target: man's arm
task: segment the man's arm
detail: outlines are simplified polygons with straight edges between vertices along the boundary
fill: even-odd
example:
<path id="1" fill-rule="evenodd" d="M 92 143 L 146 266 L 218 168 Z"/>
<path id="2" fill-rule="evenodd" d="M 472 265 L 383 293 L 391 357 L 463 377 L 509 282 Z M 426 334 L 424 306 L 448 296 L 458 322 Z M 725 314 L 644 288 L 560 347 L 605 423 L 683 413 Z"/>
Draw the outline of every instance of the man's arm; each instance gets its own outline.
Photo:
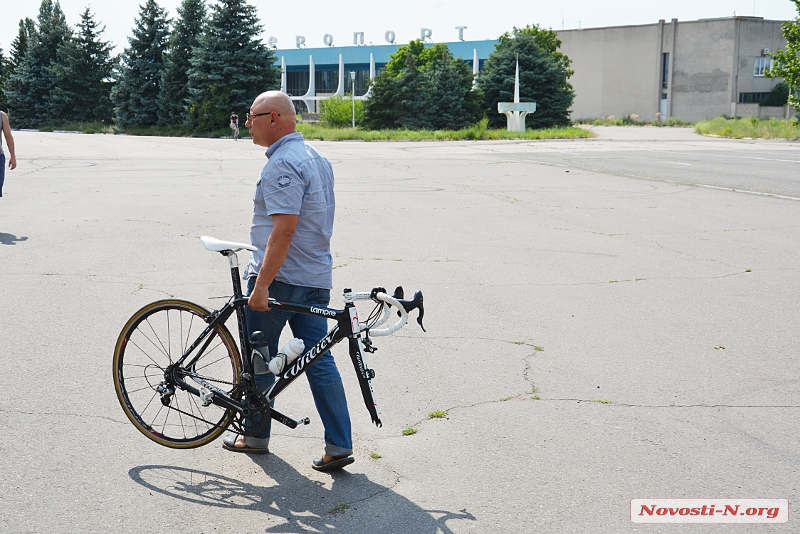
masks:
<path id="1" fill-rule="evenodd" d="M 2 129 L 9 149 L 9 168 L 13 171 L 16 167 L 16 161 L 14 140 L 12 136 L 8 119 L 8 116 L 4 114 L 3 127 Z"/>
<path id="2" fill-rule="evenodd" d="M 298 215 L 284 214 L 272 214 L 273 226 L 265 252 L 265 256 L 259 271 L 255 286 L 249 297 L 248 307 L 256 311 L 266 311 L 270 309 L 268 303 L 269 293 L 268 288 L 276 276 L 287 256 L 298 221 Z"/>

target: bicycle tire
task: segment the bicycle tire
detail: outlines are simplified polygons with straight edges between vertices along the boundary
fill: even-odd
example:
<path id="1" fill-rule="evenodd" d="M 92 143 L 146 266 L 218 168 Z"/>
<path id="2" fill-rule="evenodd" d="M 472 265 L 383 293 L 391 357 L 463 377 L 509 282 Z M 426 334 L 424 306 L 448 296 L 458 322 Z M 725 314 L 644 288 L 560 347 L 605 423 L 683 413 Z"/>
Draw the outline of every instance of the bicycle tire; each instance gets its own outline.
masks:
<path id="1" fill-rule="evenodd" d="M 120 334 L 115 348 L 113 362 L 113 380 L 118 399 L 127 417 L 141 433 L 158 444 L 171 448 L 182 449 L 195 448 L 211 442 L 224 432 L 233 418 L 233 411 L 213 404 L 203 406 L 200 397 L 175 386 L 172 395 L 165 395 L 155 389 L 165 383 L 164 371 L 168 365 L 178 360 L 185 350 L 207 326 L 205 320 L 211 313 L 201 306 L 184 300 L 170 299 L 153 302 L 137 311 L 128 321 Z M 227 328 L 221 324 L 215 327 L 209 337 L 211 341 L 192 369 L 184 369 L 185 379 L 190 384 L 194 378 L 201 378 L 228 392 L 240 383 L 241 364 L 236 344 Z M 196 347 L 195 352 L 203 348 L 205 342 Z"/>

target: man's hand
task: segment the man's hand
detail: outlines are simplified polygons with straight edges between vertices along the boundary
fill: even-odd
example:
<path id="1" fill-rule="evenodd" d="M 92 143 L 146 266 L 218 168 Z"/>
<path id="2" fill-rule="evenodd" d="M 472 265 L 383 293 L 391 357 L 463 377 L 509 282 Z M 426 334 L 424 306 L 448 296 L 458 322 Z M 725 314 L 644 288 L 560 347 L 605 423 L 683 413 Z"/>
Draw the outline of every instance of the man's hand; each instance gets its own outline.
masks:
<path id="1" fill-rule="evenodd" d="M 11 156 L 8 163 L 10 170 L 14 170 L 15 169 L 17 165 L 15 156 Z"/>
<path id="2" fill-rule="evenodd" d="M 270 311 L 269 302 L 269 292 L 268 287 L 261 288 L 257 283 L 248 299 L 248 306 L 255 311 Z"/>

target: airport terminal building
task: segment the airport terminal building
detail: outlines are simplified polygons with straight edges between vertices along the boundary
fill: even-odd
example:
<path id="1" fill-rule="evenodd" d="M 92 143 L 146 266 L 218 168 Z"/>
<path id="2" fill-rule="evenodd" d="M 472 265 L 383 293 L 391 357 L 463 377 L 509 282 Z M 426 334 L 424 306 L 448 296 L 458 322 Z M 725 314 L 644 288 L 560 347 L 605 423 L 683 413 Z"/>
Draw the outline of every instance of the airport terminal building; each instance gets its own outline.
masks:
<path id="1" fill-rule="evenodd" d="M 637 114 L 642 120 L 672 117 L 693 121 L 720 116 L 785 116 L 789 109 L 761 107 L 761 103 L 780 80 L 767 78 L 764 74 L 771 64 L 768 54 L 785 46 L 781 28 L 784 21 L 771 21 L 756 17 L 730 17 L 685 22 L 661 20 L 656 24 L 558 31 L 563 51 L 571 60 L 574 73 L 570 81 L 576 91 L 571 118 L 584 119 Z M 386 64 L 399 45 L 372 45 L 276 50 L 277 63 L 284 71 L 282 90 L 295 97 L 310 96 L 304 103 L 310 108 L 327 95 L 349 93 L 352 86 L 350 72 L 355 72 L 355 95 L 362 96 L 367 92 L 370 78 Z M 496 40 L 446 42 L 455 56 L 464 59 L 479 76 L 483 64 L 495 47 Z"/>

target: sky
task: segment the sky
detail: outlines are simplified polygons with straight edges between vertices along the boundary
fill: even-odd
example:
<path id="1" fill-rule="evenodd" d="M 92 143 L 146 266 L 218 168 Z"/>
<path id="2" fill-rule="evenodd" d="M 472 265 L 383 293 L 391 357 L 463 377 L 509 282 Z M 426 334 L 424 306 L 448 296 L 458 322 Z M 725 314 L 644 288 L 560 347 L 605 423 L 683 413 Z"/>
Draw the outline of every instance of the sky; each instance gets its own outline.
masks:
<path id="1" fill-rule="evenodd" d="M 295 48 L 296 36 L 304 36 L 307 47 L 322 47 L 325 34 L 333 36 L 333 46 L 353 45 L 353 32 L 364 32 L 364 43 L 384 44 L 387 30 L 395 33 L 397 43 L 403 44 L 420 37 L 421 28 L 431 29 L 433 42 L 457 41 L 458 37 L 456 26 L 467 26 L 463 33 L 465 40 L 494 39 L 514 26 L 519 27 L 535 23 L 554 30 L 655 23 L 660 19 L 692 20 L 734 16 L 757 16 L 772 20 L 787 20 L 798 16 L 792 1 L 786 0 L 605 0 L 563 0 L 559 2 L 532 0 L 374 0 L 365 2 L 306 0 L 297 3 L 284 1 L 248 0 L 257 8 L 264 28 L 262 38 L 276 37 L 278 48 Z M 107 26 L 102 38 L 113 43 L 117 52 L 122 52 L 137 16 L 140 2 L 133 0 L 59 0 L 69 24 L 73 26 L 80 20 L 80 14 L 88 5 L 98 21 Z M 40 0 L 5 0 L 0 11 L 0 46 L 7 58 L 11 43 L 17 34 L 19 20 L 25 17 L 36 19 Z M 157 0 L 174 17 L 181 0 Z"/>

